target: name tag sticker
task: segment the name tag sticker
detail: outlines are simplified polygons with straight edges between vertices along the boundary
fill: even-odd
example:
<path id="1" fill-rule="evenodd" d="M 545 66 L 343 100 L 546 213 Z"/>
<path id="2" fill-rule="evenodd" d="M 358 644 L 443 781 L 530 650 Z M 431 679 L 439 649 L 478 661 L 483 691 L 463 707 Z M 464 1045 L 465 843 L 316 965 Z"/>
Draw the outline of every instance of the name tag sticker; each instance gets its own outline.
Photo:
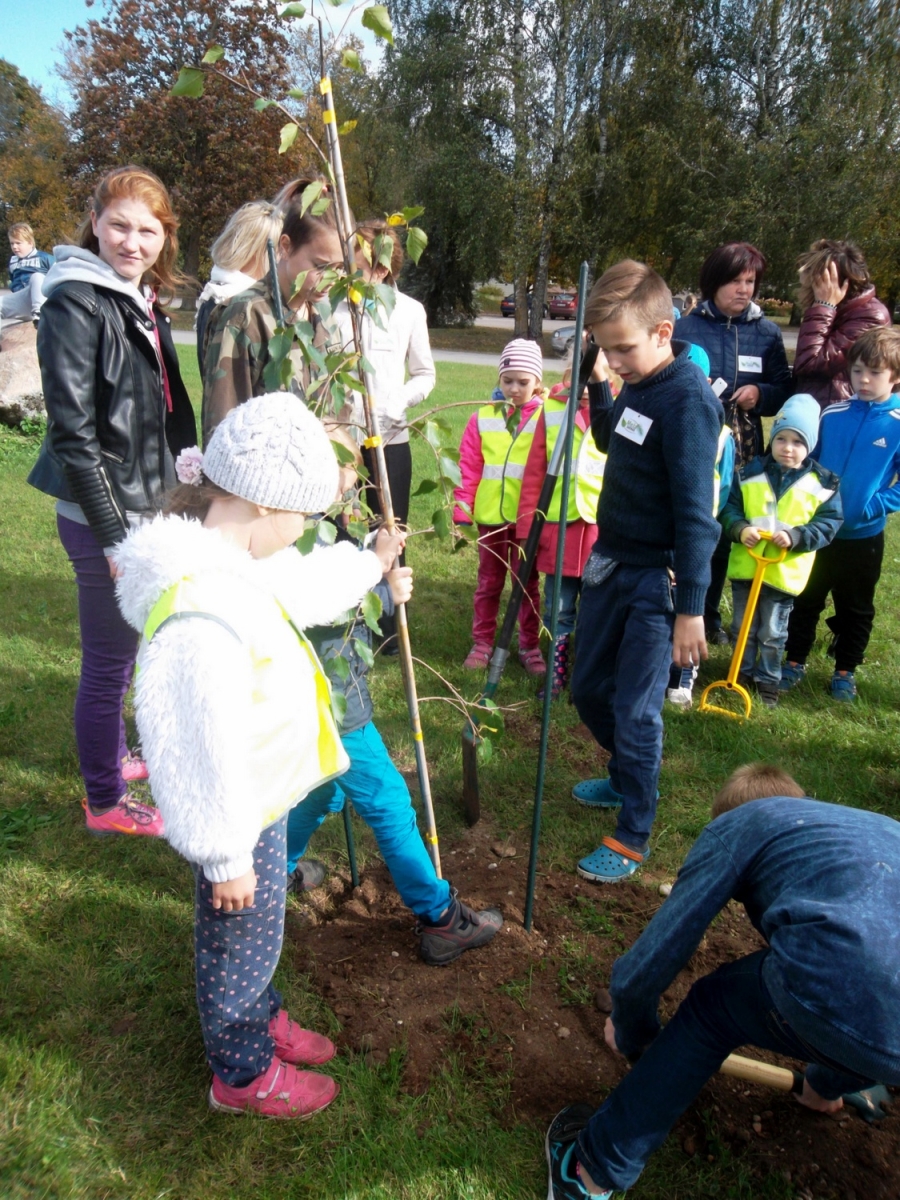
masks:
<path id="1" fill-rule="evenodd" d="M 618 434 L 642 446 L 654 421 L 626 406 L 614 431 Z"/>
<path id="2" fill-rule="evenodd" d="M 763 369 L 762 362 L 762 358 L 758 356 L 739 356 L 738 361 L 738 370 L 741 372 L 761 374 Z"/>
<path id="3" fill-rule="evenodd" d="M 717 398 L 719 398 L 729 385 L 727 383 L 723 378 L 719 377 L 710 385 Z"/>

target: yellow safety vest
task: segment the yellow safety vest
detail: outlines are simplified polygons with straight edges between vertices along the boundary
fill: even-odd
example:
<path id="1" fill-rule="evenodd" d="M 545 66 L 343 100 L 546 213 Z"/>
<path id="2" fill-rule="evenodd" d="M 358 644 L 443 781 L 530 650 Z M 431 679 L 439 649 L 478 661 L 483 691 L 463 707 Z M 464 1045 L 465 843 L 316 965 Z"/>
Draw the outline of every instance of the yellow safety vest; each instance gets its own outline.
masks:
<path id="1" fill-rule="evenodd" d="M 776 501 L 773 487 L 762 468 L 757 473 L 740 481 L 745 518 L 752 526 L 774 533 L 807 524 L 818 508 L 834 494 L 834 489 L 824 486 L 814 471 L 808 471 Z M 792 595 L 797 595 L 803 590 L 813 567 L 815 551 L 803 552 L 789 552 L 783 562 L 768 566 L 763 580 L 764 584 Z M 735 543 L 730 552 L 728 574 L 730 579 L 753 579 L 756 563 L 742 543 Z"/>
<path id="2" fill-rule="evenodd" d="M 718 439 L 717 454 L 714 472 L 714 496 L 713 515 L 718 517 L 719 511 L 719 505 L 721 490 L 721 484 L 720 465 L 725 446 L 729 438 L 733 436 L 731 427 L 727 425 L 723 425 Z M 729 490 L 731 485 L 729 480 Z"/>
<path id="3" fill-rule="evenodd" d="M 590 430 L 584 431 L 576 425 L 574 433 L 572 463 L 568 501 L 567 523 L 580 519 L 592 524 L 596 522 L 598 501 L 602 487 L 607 456 L 598 450 Z M 544 403 L 544 418 L 546 430 L 547 460 L 549 464 L 563 422 L 567 403 L 550 397 Z M 559 522 L 562 491 L 562 477 L 557 480 L 547 514 L 547 521 Z"/>
<path id="4" fill-rule="evenodd" d="M 155 634 L 168 622 L 183 618 L 206 619 L 223 627 L 245 647 L 250 662 L 252 698 L 248 746 L 250 761 L 249 775 L 264 800 L 263 829 L 315 788 L 347 770 L 349 762 L 332 715 L 330 686 L 312 646 L 275 597 L 254 591 L 252 604 L 217 579 L 185 577 L 163 593 L 151 611 L 144 628 L 138 668 Z M 290 678 L 297 703 L 286 710 L 279 694 L 286 676 Z"/>
<path id="5" fill-rule="evenodd" d="M 541 409 L 539 404 L 524 426 L 514 434 L 509 431 L 503 403 L 488 404 L 478 410 L 477 418 L 484 464 L 474 503 L 473 515 L 477 524 L 498 525 L 516 520 L 525 466 Z"/>

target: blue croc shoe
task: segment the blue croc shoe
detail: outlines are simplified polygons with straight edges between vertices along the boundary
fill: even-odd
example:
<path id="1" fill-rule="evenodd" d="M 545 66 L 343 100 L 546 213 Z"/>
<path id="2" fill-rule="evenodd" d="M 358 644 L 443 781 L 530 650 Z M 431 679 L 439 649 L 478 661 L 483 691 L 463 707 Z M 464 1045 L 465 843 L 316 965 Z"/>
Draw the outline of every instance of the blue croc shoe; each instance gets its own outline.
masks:
<path id="1" fill-rule="evenodd" d="M 782 665 L 781 670 L 781 677 L 779 685 L 779 690 L 783 692 L 789 691 L 803 681 L 806 675 L 807 669 L 806 665 L 789 661 L 785 661 Z"/>
<path id="2" fill-rule="evenodd" d="M 594 778 L 582 781 L 573 787 L 572 796 L 577 802 L 587 807 L 609 809 L 621 807 L 624 798 L 623 795 L 615 791 L 608 778 Z"/>
<path id="3" fill-rule="evenodd" d="M 545 1140 L 545 1149 L 549 1173 L 547 1200 L 584 1200 L 589 1195 L 578 1177 L 575 1152 L 577 1137 L 596 1111 L 589 1105 L 580 1103 L 568 1106 L 559 1112 L 550 1125 Z M 599 1193 L 600 1200 L 608 1200 L 612 1195 L 611 1191 Z"/>
<path id="4" fill-rule="evenodd" d="M 857 690 L 855 682 L 854 673 L 849 671 L 835 671 L 831 679 L 830 692 L 832 699 L 845 703 L 854 703 L 857 697 Z"/>
<path id="5" fill-rule="evenodd" d="M 631 877 L 637 872 L 650 855 L 649 846 L 642 853 L 634 850 L 611 837 L 604 837 L 600 846 L 591 854 L 580 860 L 577 866 L 577 873 L 592 882 L 605 883 L 614 883 Z"/>

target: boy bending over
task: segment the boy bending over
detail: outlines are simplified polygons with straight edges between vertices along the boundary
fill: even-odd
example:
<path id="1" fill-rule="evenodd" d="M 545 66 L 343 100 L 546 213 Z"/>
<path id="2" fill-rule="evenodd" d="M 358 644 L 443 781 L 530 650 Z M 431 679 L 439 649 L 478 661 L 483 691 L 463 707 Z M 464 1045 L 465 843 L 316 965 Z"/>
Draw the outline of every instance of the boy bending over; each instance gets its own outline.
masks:
<path id="1" fill-rule="evenodd" d="M 615 834 L 577 865 L 581 875 L 595 882 L 615 882 L 634 874 L 647 855 L 658 796 L 657 786 L 662 754 L 662 707 L 672 661 L 686 668 L 708 656 L 702 617 L 712 558 L 721 531 L 714 514 L 714 476 L 723 411 L 702 371 L 690 360 L 688 343 L 673 342 L 672 297 L 663 279 L 647 265 L 627 260 L 609 269 L 595 285 L 586 304 L 585 323 L 624 385 L 615 401 L 605 384 L 590 384 L 591 431 L 599 451 L 608 455 L 596 519 L 600 533 L 583 573 L 571 694 L 578 713 L 596 740 L 611 754 L 608 778 L 586 780 L 574 787 L 574 799 L 591 808 L 621 808 Z"/>
<path id="2" fill-rule="evenodd" d="M 630 951 L 614 964 L 610 988 L 614 1006 L 605 1030 L 608 1045 L 635 1065 L 597 1112 L 582 1104 L 568 1106 L 551 1123 L 546 1144 L 550 1173 L 550 1200 L 582 1200 L 585 1195 L 607 1197 L 634 1184 L 651 1154 L 729 1054 L 747 1044 L 808 1062 L 800 1103 L 826 1113 L 839 1110 L 843 1093 L 881 1083 L 900 1085 L 900 1008 L 896 983 L 900 969 L 900 929 L 895 918 L 900 900 L 900 824 L 884 815 L 807 799 L 791 777 L 756 763 L 737 770 L 714 800 L 713 818 L 687 855 L 671 894 Z M 712 918 L 732 899 L 740 900 L 768 947 L 723 966 L 696 982 L 671 1021 L 661 1029 L 657 1013 L 660 996 L 691 958 Z"/>

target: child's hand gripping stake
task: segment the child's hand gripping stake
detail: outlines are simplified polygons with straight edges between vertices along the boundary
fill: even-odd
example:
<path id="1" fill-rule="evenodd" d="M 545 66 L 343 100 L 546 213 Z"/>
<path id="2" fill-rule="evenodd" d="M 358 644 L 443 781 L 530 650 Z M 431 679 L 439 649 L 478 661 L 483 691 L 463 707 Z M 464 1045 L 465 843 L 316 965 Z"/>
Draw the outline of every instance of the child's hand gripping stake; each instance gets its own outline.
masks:
<path id="1" fill-rule="evenodd" d="M 749 692 L 737 681 L 765 573 L 769 565 L 781 563 L 788 553 L 787 548 L 777 547 L 777 555 L 768 555 L 765 543 L 772 541 L 772 533 L 759 529 L 762 546 L 760 551 L 754 546 L 746 546 L 747 551 L 757 562 L 745 610 L 728 673 L 726 679 L 711 683 L 704 689 L 698 711 L 714 712 L 741 720 L 741 714 L 709 702 L 709 696 L 716 689 L 723 688 L 740 696 L 744 707 L 743 718 L 749 718 L 752 710 L 752 702 Z"/>

